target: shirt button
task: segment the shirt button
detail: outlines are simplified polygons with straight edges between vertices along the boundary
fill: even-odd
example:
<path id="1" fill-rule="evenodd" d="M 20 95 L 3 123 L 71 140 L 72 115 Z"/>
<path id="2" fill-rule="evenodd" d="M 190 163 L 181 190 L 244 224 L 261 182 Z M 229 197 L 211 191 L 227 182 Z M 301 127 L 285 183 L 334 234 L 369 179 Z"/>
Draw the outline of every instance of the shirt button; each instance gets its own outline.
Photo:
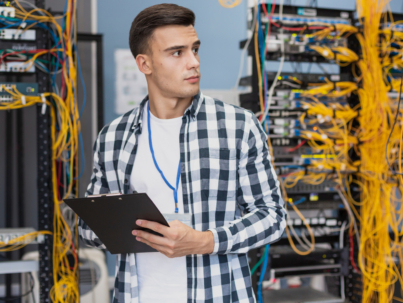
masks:
<path id="1" fill-rule="evenodd" d="M 126 185 L 128 183 L 128 179 L 125 179 L 124 182 Z"/>

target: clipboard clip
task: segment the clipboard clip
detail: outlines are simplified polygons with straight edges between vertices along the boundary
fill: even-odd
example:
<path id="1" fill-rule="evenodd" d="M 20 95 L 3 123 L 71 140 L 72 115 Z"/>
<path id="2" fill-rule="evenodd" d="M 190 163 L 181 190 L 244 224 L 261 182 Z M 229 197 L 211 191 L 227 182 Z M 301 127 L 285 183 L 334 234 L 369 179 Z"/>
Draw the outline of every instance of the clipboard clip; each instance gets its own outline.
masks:
<path id="1" fill-rule="evenodd" d="M 123 195 L 120 193 L 112 193 L 108 194 L 103 194 L 93 195 L 89 195 L 85 198 L 92 198 L 103 197 L 118 196 Z"/>
<path id="2" fill-rule="evenodd" d="M 88 195 L 87 198 L 92 198 L 103 197 L 118 196 L 123 195 L 123 194 L 119 192 L 120 193 L 112 193 L 104 194 L 92 195 Z M 133 194 L 139 193 L 137 191 L 133 190 Z"/>

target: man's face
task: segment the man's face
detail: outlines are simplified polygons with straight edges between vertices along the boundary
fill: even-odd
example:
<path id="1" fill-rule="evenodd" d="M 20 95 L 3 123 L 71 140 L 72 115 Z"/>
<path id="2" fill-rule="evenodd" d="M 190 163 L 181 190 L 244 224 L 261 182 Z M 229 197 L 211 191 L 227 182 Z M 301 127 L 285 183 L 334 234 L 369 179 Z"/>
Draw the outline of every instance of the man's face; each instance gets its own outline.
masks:
<path id="1" fill-rule="evenodd" d="M 165 26 L 156 29 L 149 41 L 151 52 L 149 55 L 151 60 L 151 71 L 149 78 L 160 91 L 163 96 L 175 98 L 186 98 L 191 97 L 197 94 L 199 90 L 200 76 L 200 61 L 198 53 L 200 42 L 193 26 Z"/>

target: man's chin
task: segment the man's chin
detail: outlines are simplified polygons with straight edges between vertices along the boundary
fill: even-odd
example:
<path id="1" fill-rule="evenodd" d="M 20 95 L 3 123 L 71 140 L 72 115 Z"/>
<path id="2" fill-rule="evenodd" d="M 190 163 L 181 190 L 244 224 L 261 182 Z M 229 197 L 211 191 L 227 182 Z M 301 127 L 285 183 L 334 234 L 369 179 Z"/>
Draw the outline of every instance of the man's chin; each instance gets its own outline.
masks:
<path id="1" fill-rule="evenodd" d="M 182 91 L 181 93 L 181 97 L 183 98 L 187 98 L 192 97 L 198 94 L 199 92 L 199 85 L 192 87 L 189 87 L 191 88 Z"/>

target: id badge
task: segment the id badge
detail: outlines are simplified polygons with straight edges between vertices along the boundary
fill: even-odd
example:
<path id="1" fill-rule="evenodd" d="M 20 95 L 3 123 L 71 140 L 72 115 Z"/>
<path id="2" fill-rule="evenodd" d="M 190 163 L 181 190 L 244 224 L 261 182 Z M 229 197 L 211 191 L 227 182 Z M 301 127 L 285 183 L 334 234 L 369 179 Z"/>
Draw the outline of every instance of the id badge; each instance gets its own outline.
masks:
<path id="1" fill-rule="evenodd" d="M 168 223 L 175 220 L 178 220 L 183 223 L 192 228 L 191 219 L 191 214 L 187 213 L 182 214 L 172 213 L 170 214 L 163 214 L 164 217 Z"/>

